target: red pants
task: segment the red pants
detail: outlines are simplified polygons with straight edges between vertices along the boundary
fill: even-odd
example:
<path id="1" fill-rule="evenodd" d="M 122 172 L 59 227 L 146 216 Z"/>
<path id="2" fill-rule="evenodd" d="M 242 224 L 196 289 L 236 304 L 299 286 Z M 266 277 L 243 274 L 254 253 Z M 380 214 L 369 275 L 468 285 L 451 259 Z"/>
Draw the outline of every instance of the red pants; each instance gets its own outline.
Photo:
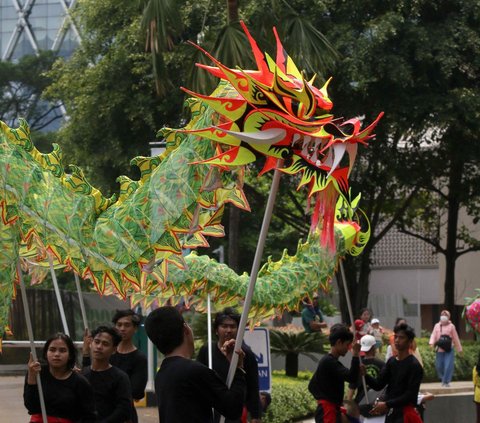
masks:
<path id="1" fill-rule="evenodd" d="M 317 409 L 315 413 L 315 423 L 341 423 L 341 415 L 342 411 L 340 406 L 329 401 L 325 400 L 317 400 L 317 405 L 318 403 Z"/>
<path id="2" fill-rule="evenodd" d="M 74 423 L 72 420 L 58 417 L 51 416 L 47 416 L 47 422 L 50 423 Z M 30 423 L 43 423 L 43 421 L 42 414 L 33 414 L 30 419 Z"/>
<path id="3" fill-rule="evenodd" d="M 385 423 L 422 423 L 422 420 L 415 407 L 409 405 L 402 408 L 395 408 L 392 414 L 387 415 Z"/>

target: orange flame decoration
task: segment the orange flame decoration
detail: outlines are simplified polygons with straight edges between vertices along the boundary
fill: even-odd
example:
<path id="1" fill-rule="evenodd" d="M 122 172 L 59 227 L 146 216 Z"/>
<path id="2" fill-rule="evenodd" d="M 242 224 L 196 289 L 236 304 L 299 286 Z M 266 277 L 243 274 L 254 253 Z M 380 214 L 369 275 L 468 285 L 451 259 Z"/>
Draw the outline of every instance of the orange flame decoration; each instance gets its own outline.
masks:
<path id="1" fill-rule="evenodd" d="M 314 77 L 308 82 L 283 47 L 275 27 L 273 30 L 277 44 L 277 54 L 275 62 L 267 53 L 263 54 L 243 22 L 240 22 L 248 38 L 258 69 L 254 70 L 231 69 L 224 65 L 200 47 L 192 43 L 209 57 L 216 66 L 197 65 L 230 84 L 232 88 L 225 98 L 202 95 L 181 87 L 186 93 L 203 101 L 219 114 L 219 125 L 201 129 L 184 131 L 209 139 L 229 147 L 210 159 L 199 162 L 224 168 L 245 165 L 265 155 L 266 161 L 260 175 L 275 168 L 278 160 L 283 158 L 284 166 L 280 170 L 288 174 L 303 173 L 298 187 L 307 186 L 309 202 L 313 199 L 312 231 L 318 226 L 322 228 L 321 244 L 335 250 L 333 228 L 334 220 L 351 220 L 354 211 L 350 205 L 348 178 L 351 172 L 356 156 L 358 143 L 366 144 L 373 136 L 372 131 L 382 116 L 383 112 L 369 126 L 362 130 L 360 120 L 356 118 L 344 121 L 333 119 L 333 115 L 328 113 L 334 105 L 328 96 L 327 89 L 331 77 L 320 90 L 313 85 Z M 346 151 L 349 158 L 346 166 L 340 167 Z M 335 210 L 339 197 L 343 203 Z"/>

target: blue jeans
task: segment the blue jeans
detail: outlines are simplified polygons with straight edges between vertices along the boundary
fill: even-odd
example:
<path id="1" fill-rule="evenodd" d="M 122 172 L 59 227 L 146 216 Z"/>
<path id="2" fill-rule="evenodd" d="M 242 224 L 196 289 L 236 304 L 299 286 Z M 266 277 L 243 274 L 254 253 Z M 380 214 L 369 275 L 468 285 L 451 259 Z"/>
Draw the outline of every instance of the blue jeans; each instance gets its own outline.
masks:
<path id="1" fill-rule="evenodd" d="M 436 352 L 436 360 L 435 365 L 438 377 L 441 379 L 442 384 L 446 384 L 451 382 L 453 374 L 454 366 L 454 348 L 449 352 Z"/>

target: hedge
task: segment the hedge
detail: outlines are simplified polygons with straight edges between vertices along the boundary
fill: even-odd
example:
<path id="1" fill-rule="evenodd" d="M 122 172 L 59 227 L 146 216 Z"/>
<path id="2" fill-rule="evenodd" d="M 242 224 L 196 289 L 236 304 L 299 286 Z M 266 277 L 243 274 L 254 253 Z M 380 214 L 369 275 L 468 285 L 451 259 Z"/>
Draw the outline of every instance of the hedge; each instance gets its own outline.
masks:
<path id="1" fill-rule="evenodd" d="M 272 401 L 266 413 L 262 418 L 262 422 L 267 423 L 287 423 L 296 421 L 313 416 L 316 408 L 316 402 L 308 390 L 308 384 L 311 377 L 312 373 L 308 372 L 299 372 L 299 377 L 295 378 L 287 377 L 280 372 L 274 371 L 272 377 Z"/>

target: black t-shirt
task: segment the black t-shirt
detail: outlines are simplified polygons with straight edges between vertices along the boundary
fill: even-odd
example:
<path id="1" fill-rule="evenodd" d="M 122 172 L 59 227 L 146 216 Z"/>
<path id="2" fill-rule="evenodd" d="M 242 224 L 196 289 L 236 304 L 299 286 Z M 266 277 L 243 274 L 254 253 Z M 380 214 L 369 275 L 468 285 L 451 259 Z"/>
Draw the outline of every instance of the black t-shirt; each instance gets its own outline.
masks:
<path id="1" fill-rule="evenodd" d="M 339 362 L 334 356 L 329 353 L 322 357 L 318 365 L 317 369 L 309 383 L 308 388 L 316 400 L 324 399 L 340 406 L 343 402 L 344 392 L 344 381 L 353 382 L 358 379 L 359 371 L 359 357 L 352 357 L 351 366 L 349 370 Z"/>
<path id="2" fill-rule="evenodd" d="M 113 366 L 108 369 L 103 371 L 94 371 L 89 367 L 84 368 L 82 372 L 90 383 L 94 391 L 95 403 L 100 423 L 122 423 L 131 419 L 131 406 L 132 402 L 131 389 L 129 379 L 126 373 L 116 367 Z"/>
<path id="3" fill-rule="evenodd" d="M 385 365 L 385 362 L 375 357 L 366 357 L 361 360 L 364 365 L 366 374 L 373 378 L 377 378 Z M 357 381 L 349 384 L 349 388 L 353 389 L 357 389 L 357 394 L 354 400 L 358 403 L 365 397 L 364 390 L 362 384 L 362 380 L 361 375 Z M 367 389 L 371 388 L 367 383 Z"/>
<path id="4" fill-rule="evenodd" d="M 390 358 L 376 379 L 366 375 L 366 383 L 374 389 L 380 390 L 387 386 L 385 393 L 385 400 L 389 408 L 399 408 L 408 405 L 416 406 L 418 394 L 423 375 L 423 369 L 419 362 L 413 355 L 408 355 L 404 360 L 399 360 L 395 357 Z"/>
<path id="5" fill-rule="evenodd" d="M 59 417 L 85 423 L 92 423 L 97 421 L 93 394 L 93 390 L 86 378 L 74 372 L 67 379 L 59 380 L 52 376 L 47 366 L 42 366 L 42 370 L 40 376 L 45 403 L 47 415 L 54 417 Z M 24 388 L 24 402 L 29 414 L 41 414 L 41 409 L 37 385 L 28 385 L 26 377 Z"/>
<path id="6" fill-rule="evenodd" d="M 172 356 L 164 359 L 155 379 L 155 389 L 157 397 L 160 423 L 209 423 L 213 422 L 212 407 L 228 418 L 235 419 L 241 416 L 243 407 L 245 391 L 245 380 L 243 372 L 237 369 L 230 390 L 214 371 L 198 362 L 178 356 Z"/>
<path id="7" fill-rule="evenodd" d="M 124 371 L 129 377 L 131 386 L 133 399 L 138 400 L 143 398 L 146 385 L 148 378 L 148 360 L 144 353 L 137 349 L 128 353 L 123 353 L 117 352 L 111 356 L 110 363 L 115 366 Z"/>
<path id="8" fill-rule="evenodd" d="M 244 362 L 246 385 L 246 397 L 245 404 L 249 413 L 250 413 L 251 418 L 258 419 L 261 417 L 261 410 L 259 393 L 258 370 L 258 366 L 256 358 L 251 348 L 244 344 L 242 347 L 245 353 Z M 217 343 L 212 343 L 212 366 L 214 371 L 219 375 L 222 380 L 226 383 L 230 363 L 223 353 L 219 350 Z M 208 350 L 207 345 L 203 345 L 200 350 L 197 359 L 198 361 L 207 366 L 208 364 Z M 219 421 L 219 416 L 215 416 L 215 421 Z"/>

